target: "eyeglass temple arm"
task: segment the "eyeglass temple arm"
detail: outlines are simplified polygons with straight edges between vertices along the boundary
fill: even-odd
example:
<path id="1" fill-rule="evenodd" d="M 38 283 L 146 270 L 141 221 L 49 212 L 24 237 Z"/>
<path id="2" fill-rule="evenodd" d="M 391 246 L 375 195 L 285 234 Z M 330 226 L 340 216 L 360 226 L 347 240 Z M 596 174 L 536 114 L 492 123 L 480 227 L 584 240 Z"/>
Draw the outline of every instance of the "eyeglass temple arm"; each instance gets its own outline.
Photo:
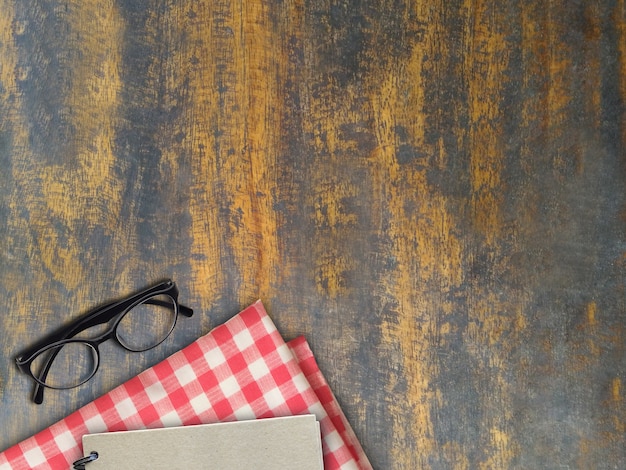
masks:
<path id="1" fill-rule="evenodd" d="M 168 302 L 157 299 L 152 298 L 144 302 L 147 304 L 157 305 L 168 308 L 172 309 L 172 304 Z M 178 302 L 179 311 L 183 316 L 189 317 L 193 316 L 193 309 L 185 306 L 179 303 Z"/>
<path id="2" fill-rule="evenodd" d="M 49 371 L 54 360 L 60 351 L 60 349 L 55 349 L 50 355 L 46 361 L 39 375 L 39 380 L 45 382 Z M 33 393 L 33 402 L 37 404 L 42 404 L 43 400 L 43 395 L 45 387 L 40 384 L 39 382 L 35 382 L 35 385 Z"/>
<path id="3" fill-rule="evenodd" d="M 183 315 L 187 317 L 192 317 L 194 312 L 192 308 L 179 304 L 179 312 Z"/>
<path id="4" fill-rule="evenodd" d="M 126 308 L 129 301 L 118 302 L 114 302 L 101 307 L 76 323 L 73 327 L 55 340 L 58 341 L 71 338 L 82 331 L 96 325 L 108 322 L 113 318 L 122 310 Z M 38 377 L 41 382 L 45 382 L 52 364 L 57 355 L 60 350 L 56 349 L 46 361 Z M 33 393 L 33 401 L 37 404 L 42 404 L 45 387 L 36 381 Z M 178 303 L 179 312 L 186 317 L 191 317 L 193 314 L 193 309 Z M 171 308 L 172 304 L 154 299 L 148 299 L 146 303 L 159 305 Z M 104 315 L 106 309 L 112 309 Z M 114 306 L 118 308 L 110 308 Z"/>

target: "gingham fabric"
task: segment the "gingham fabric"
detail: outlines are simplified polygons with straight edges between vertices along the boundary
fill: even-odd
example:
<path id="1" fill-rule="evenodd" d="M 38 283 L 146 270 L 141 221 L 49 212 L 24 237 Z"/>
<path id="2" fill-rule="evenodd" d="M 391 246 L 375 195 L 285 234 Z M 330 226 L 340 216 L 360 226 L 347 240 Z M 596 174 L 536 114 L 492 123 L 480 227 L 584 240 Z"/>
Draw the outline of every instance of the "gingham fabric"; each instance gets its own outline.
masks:
<path id="1" fill-rule="evenodd" d="M 305 338 L 301 336 L 288 343 L 288 344 L 297 360 L 300 367 L 312 388 L 317 396 L 338 433 L 340 434 L 343 442 L 351 452 L 354 459 L 358 464 L 358 468 L 370 470 L 372 467 L 354 432 L 346 418 L 329 386 L 319 368 L 311 350 Z M 327 465 L 326 468 L 334 468 Z"/>
<path id="2" fill-rule="evenodd" d="M 369 463 L 322 375 L 304 338 L 285 343 L 259 301 L 185 348 L 46 429 L 0 454 L 0 470 L 19 469 L 68 469 L 82 454 L 81 440 L 84 434 L 101 432 L 177 426 L 313 413 L 320 422 L 325 469 L 371 469 Z"/>

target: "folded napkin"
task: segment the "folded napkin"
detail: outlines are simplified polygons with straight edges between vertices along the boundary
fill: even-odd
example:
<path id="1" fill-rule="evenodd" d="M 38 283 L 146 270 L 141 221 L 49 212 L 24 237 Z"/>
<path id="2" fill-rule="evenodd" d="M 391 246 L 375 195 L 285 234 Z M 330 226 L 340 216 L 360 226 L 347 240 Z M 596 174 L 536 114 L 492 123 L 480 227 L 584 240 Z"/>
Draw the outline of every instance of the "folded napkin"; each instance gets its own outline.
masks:
<path id="1" fill-rule="evenodd" d="M 81 441 L 84 434 L 230 421 L 314 413 L 320 423 L 325 469 L 372 469 L 369 462 L 322 374 L 305 339 L 300 337 L 286 344 L 259 301 L 188 346 L 41 432 L 0 453 L 0 470 L 19 469 L 67 469 L 83 455 Z"/>

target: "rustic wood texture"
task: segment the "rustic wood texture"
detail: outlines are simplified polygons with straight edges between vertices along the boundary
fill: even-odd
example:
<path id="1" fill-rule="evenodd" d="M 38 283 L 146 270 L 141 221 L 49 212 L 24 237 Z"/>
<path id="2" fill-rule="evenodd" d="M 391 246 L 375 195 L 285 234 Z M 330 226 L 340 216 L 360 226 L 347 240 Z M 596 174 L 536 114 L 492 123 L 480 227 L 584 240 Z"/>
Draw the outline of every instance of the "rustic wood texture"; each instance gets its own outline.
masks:
<path id="1" fill-rule="evenodd" d="M 626 7 L 624 1 L 512 1 L 322 0 L 318 1 L 0 0 L 0 359 L 0 448 L 4 449 L 48 425 L 200 336 L 259 297 L 286 338 L 304 334 L 376 469 L 626 468 L 626 314 L 625 289 Z M 48 393 L 42 407 L 30 403 L 31 383 L 14 368 L 13 356 L 36 339 L 96 305 L 171 275 L 181 289 L 181 301 L 195 308 L 197 316 L 181 321 L 167 343 L 147 354 L 130 354 L 111 344 L 103 348 L 104 363 L 97 377 L 77 390 Z"/>

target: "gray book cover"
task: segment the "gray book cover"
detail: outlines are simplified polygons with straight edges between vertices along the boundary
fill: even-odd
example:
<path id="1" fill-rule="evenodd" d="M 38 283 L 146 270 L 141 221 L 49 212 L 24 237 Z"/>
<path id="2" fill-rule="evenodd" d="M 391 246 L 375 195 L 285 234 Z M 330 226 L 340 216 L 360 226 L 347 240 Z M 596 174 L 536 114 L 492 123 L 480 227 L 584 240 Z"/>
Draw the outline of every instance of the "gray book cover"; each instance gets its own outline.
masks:
<path id="1" fill-rule="evenodd" d="M 84 455 L 88 456 L 92 451 L 98 453 L 98 459 L 86 464 L 86 470 L 131 468 L 152 470 L 201 468 L 227 470 L 231 469 L 280 470 L 323 470 L 323 461 L 320 428 L 314 414 L 276 418 L 156 429 L 90 434 L 83 436 Z"/>

